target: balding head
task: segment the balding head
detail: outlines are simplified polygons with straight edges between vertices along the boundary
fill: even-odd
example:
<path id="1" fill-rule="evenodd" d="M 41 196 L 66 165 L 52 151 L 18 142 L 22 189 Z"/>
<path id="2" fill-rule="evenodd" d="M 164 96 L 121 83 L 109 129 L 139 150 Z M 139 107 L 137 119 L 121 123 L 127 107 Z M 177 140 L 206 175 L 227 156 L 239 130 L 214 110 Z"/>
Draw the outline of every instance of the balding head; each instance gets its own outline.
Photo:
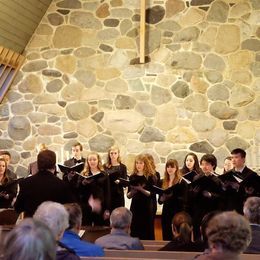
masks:
<path id="1" fill-rule="evenodd" d="M 115 209 L 114 209 L 111 214 L 110 219 L 110 224 L 112 228 L 119 229 L 127 229 L 130 227 L 132 219 L 132 215 L 131 211 L 124 207 L 120 207 Z"/>

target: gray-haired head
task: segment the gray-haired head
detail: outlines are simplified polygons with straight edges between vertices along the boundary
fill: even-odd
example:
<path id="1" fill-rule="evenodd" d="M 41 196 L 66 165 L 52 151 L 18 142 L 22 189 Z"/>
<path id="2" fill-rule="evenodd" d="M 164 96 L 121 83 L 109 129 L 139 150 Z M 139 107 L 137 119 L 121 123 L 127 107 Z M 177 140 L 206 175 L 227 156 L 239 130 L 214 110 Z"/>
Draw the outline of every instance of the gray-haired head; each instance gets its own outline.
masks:
<path id="1" fill-rule="evenodd" d="M 132 219 L 132 215 L 131 211 L 124 207 L 119 207 L 115 209 L 114 209 L 111 214 L 110 219 L 110 224 L 112 228 L 121 229 L 125 229 L 130 227 Z"/>
<path id="2" fill-rule="evenodd" d="M 19 260 L 56 260 L 56 243 L 53 234 L 49 228 L 42 222 L 31 218 L 27 218 L 21 222 L 10 231 L 5 239 L 4 244 L 4 260 L 12 260 L 14 259 Z"/>
<path id="3" fill-rule="evenodd" d="M 227 252 L 231 252 L 235 254 L 240 254 L 246 249 L 249 244 L 251 240 L 251 229 L 248 220 L 243 216 L 233 211 L 228 211 L 215 215 L 209 222 L 208 226 L 206 230 L 206 234 L 208 238 L 208 244 L 210 248 L 214 248 L 218 250 Z"/>
<path id="4" fill-rule="evenodd" d="M 69 215 L 67 211 L 63 205 L 59 203 L 55 202 L 47 201 L 41 204 L 37 209 L 33 217 L 35 219 L 41 221 L 47 225 L 50 228 L 54 235 L 56 240 L 59 240 L 62 236 L 65 230 L 69 225 Z"/>
<path id="5" fill-rule="evenodd" d="M 260 197 L 249 197 L 246 201 L 244 205 L 243 210 L 245 216 L 249 221 L 251 223 L 256 224 L 260 224 Z"/>

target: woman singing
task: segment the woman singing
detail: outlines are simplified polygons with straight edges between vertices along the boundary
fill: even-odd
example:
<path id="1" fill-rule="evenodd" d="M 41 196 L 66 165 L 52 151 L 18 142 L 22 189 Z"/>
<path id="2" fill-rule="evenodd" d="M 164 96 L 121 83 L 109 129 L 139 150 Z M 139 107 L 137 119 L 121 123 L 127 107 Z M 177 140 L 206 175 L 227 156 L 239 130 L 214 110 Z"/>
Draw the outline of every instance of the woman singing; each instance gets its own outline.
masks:
<path id="1" fill-rule="evenodd" d="M 152 168 L 149 161 L 145 155 L 139 155 L 135 158 L 134 171 L 130 178 L 130 186 L 127 194 L 128 198 L 132 198 L 130 209 L 133 214 L 133 217 L 131 225 L 131 236 L 138 237 L 145 240 L 154 240 L 154 235 L 153 200 L 152 186 L 156 184 L 156 180 L 157 181 Z"/>
<path id="2" fill-rule="evenodd" d="M 119 178 L 127 179 L 127 169 L 125 165 L 121 163 L 120 152 L 118 147 L 114 146 L 109 149 L 108 154 L 107 162 L 104 166 L 105 171 L 108 175 L 110 183 L 111 201 L 111 211 L 116 208 L 119 207 L 125 206 L 124 194 L 124 190 L 122 184 L 121 186 Z"/>
<path id="3" fill-rule="evenodd" d="M 163 240 L 173 240 L 172 234 L 172 230 L 171 226 L 172 220 L 174 216 L 177 212 L 184 211 L 186 210 L 187 195 L 187 191 L 188 191 L 186 182 L 182 178 L 181 173 L 178 166 L 178 161 L 171 159 L 166 162 L 165 171 L 162 189 L 168 189 L 169 192 L 162 194 L 159 198 L 158 203 L 163 204 L 162 215 L 162 228 Z"/>

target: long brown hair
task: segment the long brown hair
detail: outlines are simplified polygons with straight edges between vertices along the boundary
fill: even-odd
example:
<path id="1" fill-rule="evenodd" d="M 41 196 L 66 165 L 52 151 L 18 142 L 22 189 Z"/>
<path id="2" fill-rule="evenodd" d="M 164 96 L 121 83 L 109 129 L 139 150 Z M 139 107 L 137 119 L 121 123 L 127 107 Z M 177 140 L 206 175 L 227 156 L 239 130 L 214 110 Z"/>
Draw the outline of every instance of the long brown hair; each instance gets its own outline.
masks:
<path id="1" fill-rule="evenodd" d="M 120 151 L 118 147 L 116 146 L 112 146 L 108 151 L 107 157 L 107 161 L 105 165 L 107 168 L 110 168 L 112 165 L 110 154 L 110 152 L 116 150 L 118 151 L 118 156 L 117 161 L 120 165 L 121 162 Z"/>
<path id="2" fill-rule="evenodd" d="M 141 161 L 144 162 L 144 173 L 143 171 L 144 176 L 148 179 L 149 176 L 154 176 L 154 171 L 146 155 L 142 154 L 136 156 L 134 164 L 134 168 L 133 175 L 137 175 L 138 172 L 136 167 L 136 163 L 137 161 Z"/>
<path id="3" fill-rule="evenodd" d="M 169 183 L 170 177 L 167 171 L 167 169 L 169 166 L 177 168 L 176 169 L 175 176 L 173 181 L 172 184 L 173 185 L 174 185 L 180 182 L 182 178 L 182 175 L 180 169 L 179 171 L 179 166 L 177 160 L 173 159 L 170 159 L 166 162 L 165 169 L 163 183 L 163 188 L 167 188 L 169 187 Z"/>
<path id="4" fill-rule="evenodd" d="M 8 182 L 8 178 L 6 174 L 7 172 L 7 164 L 6 160 L 2 157 L 0 157 L 0 161 L 3 161 L 5 164 L 5 171 L 2 179 L 1 182 L 2 185 Z"/>
<path id="5" fill-rule="evenodd" d="M 186 160 L 188 156 L 192 156 L 194 160 L 194 164 L 193 171 L 195 171 L 198 175 L 201 171 L 198 158 L 196 154 L 192 152 L 191 152 L 189 153 L 185 156 L 183 166 L 181 170 L 182 172 L 182 174 L 186 174 L 186 173 L 190 172 L 190 170 L 186 165 Z"/>
<path id="6" fill-rule="evenodd" d="M 89 153 L 86 159 L 85 166 L 82 172 L 80 173 L 84 176 L 89 176 L 91 169 L 90 171 L 90 167 L 88 163 L 88 159 L 91 155 L 95 155 L 97 157 L 98 161 L 98 163 L 97 168 L 101 171 L 103 170 L 102 161 L 100 155 L 96 152 L 93 152 Z"/>

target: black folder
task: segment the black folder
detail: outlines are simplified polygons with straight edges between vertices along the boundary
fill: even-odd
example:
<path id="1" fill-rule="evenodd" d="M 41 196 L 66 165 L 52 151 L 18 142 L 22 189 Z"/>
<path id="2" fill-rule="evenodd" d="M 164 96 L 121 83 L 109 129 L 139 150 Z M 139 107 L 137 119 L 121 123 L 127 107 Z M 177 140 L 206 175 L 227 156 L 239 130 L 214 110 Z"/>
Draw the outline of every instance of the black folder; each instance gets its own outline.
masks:
<path id="1" fill-rule="evenodd" d="M 62 173 L 67 174 L 70 172 L 74 172 L 79 173 L 83 171 L 84 167 L 84 162 L 81 162 L 81 163 L 74 165 L 70 167 L 65 165 L 59 164 L 58 165 L 59 168 Z"/>
<path id="2" fill-rule="evenodd" d="M 197 174 L 195 171 L 191 171 L 187 173 L 182 176 L 182 179 L 188 184 L 192 183 L 193 179 Z"/>
<path id="3" fill-rule="evenodd" d="M 135 186 L 141 185 L 145 183 L 141 182 L 139 181 L 141 180 L 136 179 L 132 180 L 128 180 L 123 178 L 119 178 L 120 182 L 120 184 L 124 186 L 124 187 Z"/>
<path id="4" fill-rule="evenodd" d="M 192 187 L 197 187 L 197 185 L 200 189 L 201 190 L 213 191 L 217 189 L 218 184 L 212 179 L 211 178 L 204 175 L 203 176 L 196 179 L 191 183 Z"/>
<path id="5" fill-rule="evenodd" d="M 96 174 L 85 176 L 77 172 L 75 173 L 84 179 L 91 180 L 93 180 L 99 177 L 100 175 L 101 177 L 101 172 L 100 172 Z"/>
<path id="6" fill-rule="evenodd" d="M 165 194 L 171 194 L 173 192 L 174 188 L 174 186 L 172 186 L 166 189 L 161 188 L 155 185 L 151 186 L 153 187 L 154 192 L 160 195 Z"/>
<path id="7" fill-rule="evenodd" d="M 244 180 L 241 177 L 234 173 L 235 172 L 229 171 L 231 172 L 228 172 L 224 174 L 218 176 L 218 177 L 221 181 L 225 183 L 226 182 L 233 182 L 241 184 L 240 183 Z"/>

